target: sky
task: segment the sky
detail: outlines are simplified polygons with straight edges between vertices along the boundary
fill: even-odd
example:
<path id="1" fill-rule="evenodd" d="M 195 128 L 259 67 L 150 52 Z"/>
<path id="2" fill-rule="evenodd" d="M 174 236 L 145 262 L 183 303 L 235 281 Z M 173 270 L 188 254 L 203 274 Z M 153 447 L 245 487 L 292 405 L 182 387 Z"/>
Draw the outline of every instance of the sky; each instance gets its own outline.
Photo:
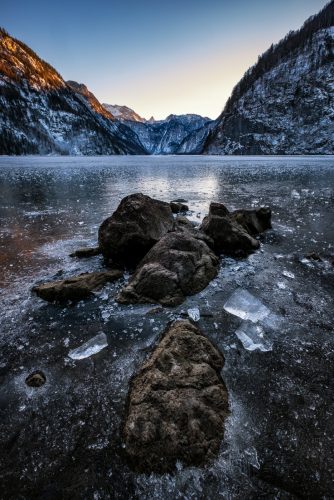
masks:
<path id="1" fill-rule="evenodd" d="M 309 16 L 315 14 L 327 4 L 327 0 L 108 0 L 60 0 L 50 2 L 43 0 L 2 0 L 0 23 L 10 34 L 26 43 L 41 57 L 52 65 L 65 79 L 85 83 L 101 102 L 129 106 L 145 118 L 163 119 L 170 114 L 195 113 L 214 118 L 219 115 L 234 86 L 244 73 L 271 44 L 277 42 L 291 30 L 298 29 Z"/>

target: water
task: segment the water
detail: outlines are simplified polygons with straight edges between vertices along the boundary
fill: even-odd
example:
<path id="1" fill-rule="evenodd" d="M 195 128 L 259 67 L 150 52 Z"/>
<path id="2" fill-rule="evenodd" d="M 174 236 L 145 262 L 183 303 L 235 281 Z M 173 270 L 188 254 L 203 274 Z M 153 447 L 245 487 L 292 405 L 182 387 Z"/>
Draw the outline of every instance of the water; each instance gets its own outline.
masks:
<path id="1" fill-rule="evenodd" d="M 328 257 L 333 254 L 334 220 L 334 158 L 187 157 L 13 158 L 1 157 L 0 162 L 0 258 L 1 265 L 0 410 L 1 473 L 2 493 L 5 498 L 138 498 L 142 499 L 259 498 L 330 498 L 334 496 L 334 460 L 333 455 L 334 413 L 332 373 L 334 369 L 333 302 L 333 268 Z M 97 229 L 102 220 L 113 212 L 122 197 L 137 191 L 168 201 L 177 198 L 187 199 L 193 221 L 199 222 L 206 213 L 211 200 L 223 201 L 230 209 L 270 204 L 273 211 L 273 229 L 262 238 L 261 250 L 244 260 L 223 259 L 218 276 L 205 290 L 174 309 L 160 309 L 153 305 L 121 306 L 114 301 L 115 294 L 128 278 L 107 286 L 91 299 L 66 308 L 45 303 L 30 293 L 35 282 L 103 269 L 100 256 L 80 260 L 72 259 L 67 255 L 79 248 L 96 244 Z M 218 458 L 207 469 L 185 468 L 180 463 L 175 475 L 136 475 L 129 470 L 124 460 L 122 442 L 122 424 L 129 381 L 148 354 L 168 323 L 195 309 L 201 311 L 198 325 L 226 356 L 223 376 L 228 389 L 231 413 L 226 423 L 225 438 Z M 243 323 L 243 319 L 225 311 L 223 306 L 237 290 L 246 290 L 272 312 L 258 324 L 272 347 L 270 351 L 246 350 L 235 334 Z M 102 333 L 107 337 L 107 346 L 93 356 L 73 361 L 67 354 Z M 26 386 L 25 378 L 36 369 L 44 372 L 47 381 L 39 390 Z M 323 257 L 323 262 L 302 262 L 311 251 Z"/>

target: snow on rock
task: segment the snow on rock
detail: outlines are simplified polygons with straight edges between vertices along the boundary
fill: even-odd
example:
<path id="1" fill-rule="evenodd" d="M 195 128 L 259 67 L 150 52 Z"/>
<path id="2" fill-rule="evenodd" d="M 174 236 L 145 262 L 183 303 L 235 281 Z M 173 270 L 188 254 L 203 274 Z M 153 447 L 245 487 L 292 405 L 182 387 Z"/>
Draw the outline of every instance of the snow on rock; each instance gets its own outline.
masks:
<path id="1" fill-rule="evenodd" d="M 235 88 L 204 147 L 204 153 L 212 154 L 334 154 L 334 107 L 333 103 L 334 91 L 334 27 L 333 2 L 331 2 L 316 16 L 310 18 L 298 32 L 292 32 L 276 46 L 272 46 L 244 76 Z"/>

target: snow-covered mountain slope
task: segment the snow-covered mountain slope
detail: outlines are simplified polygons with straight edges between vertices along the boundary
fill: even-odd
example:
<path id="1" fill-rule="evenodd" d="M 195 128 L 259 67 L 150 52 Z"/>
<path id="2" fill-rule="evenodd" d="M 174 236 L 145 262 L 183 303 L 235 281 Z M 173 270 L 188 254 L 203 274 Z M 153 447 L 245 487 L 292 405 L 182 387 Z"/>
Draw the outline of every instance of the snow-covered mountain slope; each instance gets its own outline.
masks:
<path id="1" fill-rule="evenodd" d="M 119 124 L 102 106 L 92 94 L 82 88 L 74 89 L 73 82 L 69 86 L 49 64 L 42 60 L 26 45 L 8 35 L 4 30 L 0 30 L 0 154 L 82 154 L 86 155 L 107 154 L 128 154 L 145 153 L 131 129 Z"/>
<path id="2" fill-rule="evenodd" d="M 146 122 L 146 120 L 139 115 L 133 110 L 130 108 L 126 106 L 113 105 L 104 103 L 102 105 L 106 111 L 113 115 L 116 118 L 121 121 L 125 121 Z"/>
<path id="3" fill-rule="evenodd" d="M 287 37 L 260 57 L 258 63 L 248 71 L 235 88 L 223 112 L 207 139 L 203 149 L 206 154 L 334 154 L 334 2 L 332 1 L 317 15 L 309 19 L 299 31 L 290 33 Z"/>
<path id="4" fill-rule="evenodd" d="M 201 149 L 204 141 L 209 133 L 212 120 L 193 114 L 185 115 L 169 115 L 165 120 L 155 121 L 151 120 L 146 122 L 125 121 L 126 125 L 132 129 L 136 134 L 143 148 L 150 154 L 187 154 L 194 153 Z M 196 141 L 196 136 L 198 141 L 201 139 L 201 147 Z"/>

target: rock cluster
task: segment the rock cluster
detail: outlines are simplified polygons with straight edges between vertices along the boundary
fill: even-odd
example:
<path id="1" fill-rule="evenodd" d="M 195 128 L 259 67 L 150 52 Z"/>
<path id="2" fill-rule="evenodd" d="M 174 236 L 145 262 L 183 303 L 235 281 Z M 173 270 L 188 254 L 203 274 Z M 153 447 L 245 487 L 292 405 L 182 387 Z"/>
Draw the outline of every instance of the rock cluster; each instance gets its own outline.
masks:
<path id="1" fill-rule="evenodd" d="M 138 193 L 125 197 L 114 213 L 102 223 L 99 229 L 99 248 L 81 249 L 73 253 L 73 257 L 84 258 L 102 253 L 106 264 L 112 266 L 135 268 L 133 275 L 115 299 L 121 303 L 158 303 L 164 306 L 175 306 L 181 304 L 187 296 L 195 294 L 204 289 L 217 274 L 220 254 L 243 256 L 255 251 L 261 243 L 254 237 L 271 226 L 271 212 L 269 208 L 261 208 L 257 210 L 238 210 L 231 213 L 222 203 L 211 203 L 209 214 L 198 229 L 182 214 L 189 209 L 180 199 L 169 204 Z M 223 356 L 192 322 L 180 320 L 170 325 L 148 359 L 131 382 L 123 432 L 125 450 L 130 466 L 138 472 L 172 472 L 178 462 L 190 466 L 202 466 L 217 456 L 224 434 L 225 420 L 229 412 L 227 390 L 220 374 L 224 364 Z M 89 273 L 36 286 L 33 289 L 38 296 L 50 302 L 64 302 L 84 299 L 108 282 L 119 279 L 124 273 L 118 268 L 109 271 Z M 25 379 L 30 387 L 39 387 L 45 383 L 45 376 L 40 372 L 35 372 Z"/>
<path id="2" fill-rule="evenodd" d="M 189 208 L 179 199 L 169 203 L 153 199 L 141 193 L 135 193 L 124 198 L 114 213 L 101 224 L 98 234 L 99 246 L 95 248 L 80 249 L 70 256 L 82 258 L 103 254 L 105 263 L 117 269 L 110 271 L 85 274 L 64 280 L 46 283 L 33 288 L 38 296 L 48 301 L 64 302 L 70 300 L 79 300 L 89 297 L 92 292 L 108 282 L 116 280 L 122 276 L 122 272 L 118 269 L 127 267 L 135 270 L 129 282 L 117 296 L 119 303 L 159 303 L 165 306 L 174 306 L 182 303 L 187 296 L 195 294 L 204 289 L 217 274 L 219 263 L 218 256 L 222 254 L 238 256 L 245 256 L 259 248 L 260 243 L 255 237 L 260 233 L 271 227 L 271 210 L 264 207 L 255 210 L 238 210 L 231 213 L 222 203 L 212 202 L 209 213 L 199 228 L 195 228 L 193 223 L 181 214 Z M 174 217 L 173 212 L 179 214 Z"/>
<path id="3" fill-rule="evenodd" d="M 126 453 L 131 466 L 139 472 L 166 472 L 174 470 L 177 460 L 186 465 L 200 466 L 213 459 L 218 453 L 224 433 L 224 425 L 228 412 L 228 401 L 227 390 L 220 374 L 224 364 L 224 357 L 203 334 L 190 321 L 177 321 L 166 330 L 161 340 L 141 369 L 131 382 L 123 434 Z"/>
<path id="4" fill-rule="evenodd" d="M 265 207 L 255 210 L 238 210 L 230 213 L 223 204 L 217 203 L 211 203 L 209 213 L 204 219 L 200 228 L 203 232 L 213 239 L 214 243 L 214 249 L 217 254 L 223 254 L 237 256 L 245 256 L 253 252 L 259 248 L 260 244 L 254 237 L 265 230 L 271 228 L 271 210 Z"/>

